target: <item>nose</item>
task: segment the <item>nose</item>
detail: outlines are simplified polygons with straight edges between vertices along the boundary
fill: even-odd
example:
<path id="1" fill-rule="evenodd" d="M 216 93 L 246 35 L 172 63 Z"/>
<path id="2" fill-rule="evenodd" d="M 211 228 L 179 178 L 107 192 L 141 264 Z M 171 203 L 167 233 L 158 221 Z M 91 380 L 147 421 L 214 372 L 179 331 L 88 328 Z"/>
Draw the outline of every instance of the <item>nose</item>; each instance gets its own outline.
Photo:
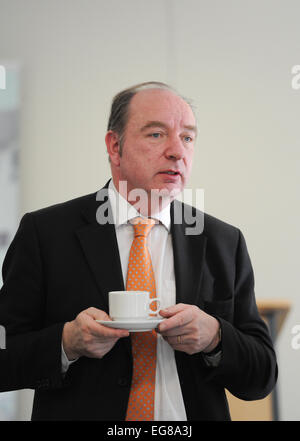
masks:
<path id="1" fill-rule="evenodd" d="M 168 143 L 165 150 L 165 155 L 168 159 L 177 160 L 183 159 L 185 154 L 185 148 L 183 144 L 182 140 L 180 137 L 174 136 L 168 140 Z"/>

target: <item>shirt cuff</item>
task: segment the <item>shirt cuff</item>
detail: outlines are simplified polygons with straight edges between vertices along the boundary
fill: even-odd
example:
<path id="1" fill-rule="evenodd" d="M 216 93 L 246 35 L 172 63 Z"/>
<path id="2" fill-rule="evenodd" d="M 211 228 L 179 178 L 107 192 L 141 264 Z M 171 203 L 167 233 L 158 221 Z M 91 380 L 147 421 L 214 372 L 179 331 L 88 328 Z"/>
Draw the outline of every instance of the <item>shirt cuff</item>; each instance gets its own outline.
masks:
<path id="1" fill-rule="evenodd" d="M 216 353 L 212 355 L 208 355 L 203 353 L 203 357 L 205 362 L 207 366 L 212 367 L 217 367 L 219 364 L 221 360 L 222 356 L 222 350 L 221 350 Z"/>
<path id="2" fill-rule="evenodd" d="M 63 347 L 63 342 L 61 345 L 61 368 L 62 374 L 64 374 L 66 373 L 68 369 L 71 364 L 78 360 L 78 358 L 75 359 L 70 361 L 69 359 L 68 359 Z"/>

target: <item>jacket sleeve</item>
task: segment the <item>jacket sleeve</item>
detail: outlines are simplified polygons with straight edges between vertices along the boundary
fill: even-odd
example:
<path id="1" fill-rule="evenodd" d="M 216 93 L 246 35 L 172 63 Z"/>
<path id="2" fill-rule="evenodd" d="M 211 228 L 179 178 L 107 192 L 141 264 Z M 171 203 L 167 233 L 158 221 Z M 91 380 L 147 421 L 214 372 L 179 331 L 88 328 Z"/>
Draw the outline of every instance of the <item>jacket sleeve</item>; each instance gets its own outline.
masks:
<path id="1" fill-rule="evenodd" d="M 211 370 L 211 376 L 216 382 L 220 383 L 234 395 L 242 400 L 254 400 L 263 398 L 268 395 L 276 384 L 278 372 L 275 352 L 273 346 L 267 326 L 260 316 L 257 309 L 254 291 L 254 277 L 252 267 L 243 235 L 239 231 L 239 241 L 237 249 L 233 321 L 228 321 L 221 317 L 217 317 L 221 324 L 222 336 L 222 357 L 218 367 Z"/>
<path id="2" fill-rule="evenodd" d="M 3 285 L 0 291 L 0 325 L 4 327 L 6 335 L 6 349 L 0 350 L 0 392 L 25 388 L 40 389 L 45 389 L 62 386 L 63 382 L 61 371 L 61 340 L 64 323 L 57 323 L 45 328 L 44 317 L 46 302 L 45 284 L 43 272 L 43 265 L 37 232 L 32 214 L 26 214 L 22 219 L 18 230 L 8 250 L 4 260 L 2 272 L 3 278 Z"/>

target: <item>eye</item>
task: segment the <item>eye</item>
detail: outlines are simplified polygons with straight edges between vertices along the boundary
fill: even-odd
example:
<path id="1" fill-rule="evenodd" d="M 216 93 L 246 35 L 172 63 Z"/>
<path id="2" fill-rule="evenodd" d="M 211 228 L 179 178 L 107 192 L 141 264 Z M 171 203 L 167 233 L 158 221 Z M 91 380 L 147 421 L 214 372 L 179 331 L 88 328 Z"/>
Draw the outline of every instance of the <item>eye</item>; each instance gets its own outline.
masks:
<path id="1" fill-rule="evenodd" d="M 155 133 L 151 133 L 149 136 L 154 138 L 158 138 L 162 135 L 160 133 L 156 132 Z"/>
<path id="2" fill-rule="evenodd" d="M 189 143 L 193 141 L 193 138 L 189 136 L 184 136 L 184 141 Z"/>

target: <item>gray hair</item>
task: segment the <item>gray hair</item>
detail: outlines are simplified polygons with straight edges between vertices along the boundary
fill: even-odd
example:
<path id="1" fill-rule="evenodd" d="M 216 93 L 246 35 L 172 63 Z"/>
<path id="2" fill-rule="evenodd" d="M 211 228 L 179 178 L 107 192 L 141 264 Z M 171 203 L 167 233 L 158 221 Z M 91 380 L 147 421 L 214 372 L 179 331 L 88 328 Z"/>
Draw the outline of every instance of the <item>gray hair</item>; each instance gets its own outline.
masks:
<path id="1" fill-rule="evenodd" d="M 135 85 L 120 92 L 113 98 L 107 129 L 109 131 L 113 131 L 117 133 L 119 137 L 119 141 L 120 149 L 119 153 L 122 155 L 122 147 L 123 147 L 125 131 L 129 116 L 129 106 L 131 101 L 135 94 L 143 90 L 152 89 L 160 89 L 167 90 L 172 92 L 176 95 L 180 97 L 189 105 L 194 113 L 194 110 L 191 103 L 185 98 L 178 93 L 175 89 L 168 85 L 162 82 L 150 81 L 151 82 L 146 82 Z"/>

